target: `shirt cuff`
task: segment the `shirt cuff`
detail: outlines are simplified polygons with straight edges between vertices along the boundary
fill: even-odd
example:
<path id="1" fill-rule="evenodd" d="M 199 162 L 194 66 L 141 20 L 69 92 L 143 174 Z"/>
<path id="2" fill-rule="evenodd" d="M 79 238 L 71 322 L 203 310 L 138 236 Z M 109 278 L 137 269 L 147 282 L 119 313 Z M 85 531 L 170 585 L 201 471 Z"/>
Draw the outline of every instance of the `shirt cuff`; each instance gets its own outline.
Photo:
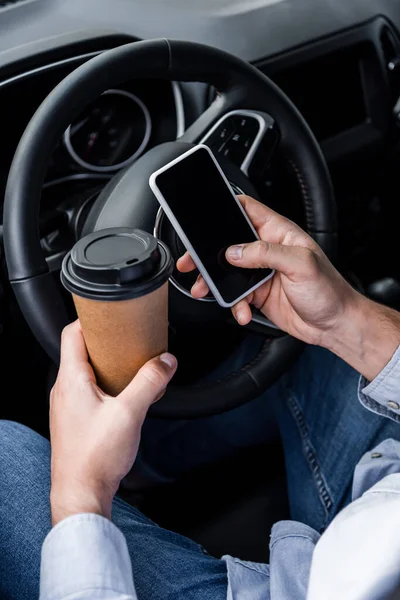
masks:
<path id="1" fill-rule="evenodd" d="M 386 366 L 370 384 L 364 377 L 360 377 L 358 393 L 361 403 L 368 409 L 376 413 L 389 418 L 400 423 L 400 345 L 389 362 Z"/>
<path id="2" fill-rule="evenodd" d="M 98 515 L 92 514 L 82 514 L 69 517 L 57 524 L 45 539 L 42 549 L 40 588 L 40 600 L 60 600 L 71 595 L 95 590 L 99 593 L 95 597 L 103 598 L 102 593 L 108 592 L 107 599 L 113 593 L 127 596 L 131 598 L 137 598 L 134 588 L 131 563 L 125 538 L 118 528 L 108 520 Z"/>

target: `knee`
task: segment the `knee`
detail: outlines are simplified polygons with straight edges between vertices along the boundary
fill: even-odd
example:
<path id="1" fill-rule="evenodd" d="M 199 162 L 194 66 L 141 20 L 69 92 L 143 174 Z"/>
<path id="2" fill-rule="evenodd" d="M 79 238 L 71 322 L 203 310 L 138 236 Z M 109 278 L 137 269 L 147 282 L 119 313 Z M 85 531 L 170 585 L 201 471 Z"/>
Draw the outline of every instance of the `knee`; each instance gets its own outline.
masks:
<path id="1" fill-rule="evenodd" d="M 22 424 L 12 421 L 0 420 L 0 455 L 1 459 L 8 463 L 13 460 L 17 461 L 21 461 L 22 455 L 49 455 L 50 450 L 48 441 L 36 432 Z"/>
<path id="2" fill-rule="evenodd" d="M 51 527 L 49 496 L 50 492 L 50 454 L 48 441 L 25 426 L 14 422 L 0 420 L 0 546 L 2 550 L 0 565 L 0 597 L 4 591 L 7 598 L 39 598 L 40 551 L 44 540 Z"/>
<path id="3" fill-rule="evenodd" d="M 25 503 L 30 490 L 36 489 L 35 496 L 37 505 L 47 510 L 48 498 L 50 487 L 50 444 L 47 440 L 32 430 L 23 425 L 13 422 L 0 420 L 0 517 L 5 505 L 10 506 L 10 502 L 17 505 L 12 509 L 18 512 Z"/>
<path id="4" fill-rule="evenodd" d="M 0 420 L 0 443 L 5 438 L 13 437 L 20 440 L 32 437 L 39 435 L 31 429 L 24 425 L 20 423 L 14 421 L 4 420 Z"/>

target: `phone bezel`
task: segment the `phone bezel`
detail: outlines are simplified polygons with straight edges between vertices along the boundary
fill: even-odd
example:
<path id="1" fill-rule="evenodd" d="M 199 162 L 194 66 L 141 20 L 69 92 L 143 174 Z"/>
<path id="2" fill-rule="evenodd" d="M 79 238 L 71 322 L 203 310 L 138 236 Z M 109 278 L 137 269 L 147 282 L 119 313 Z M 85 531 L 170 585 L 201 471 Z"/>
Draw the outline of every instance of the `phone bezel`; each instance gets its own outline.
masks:
<path id="1" fill-rule="evenodd" d="M 230 308 L 245 298 L 273 277 L 276 271 L 272 270 L 270 274 L 237 298 L 230 302 L 226 302 L 221 295 L 216 285 L 209 275 L 204 265 L 180 225 L 163 194 L 157 184 L 157 177 L 178 163 L 184 160 L 193 153 L 206 150 L 217 168 L 229 191 L 242 213 L 257 239 L 260 239 L 254 227 L 230 185 L 228 180 L 218 162 L 209 147 L 204 144 L 199 144 L 168 163 L 153 173 L 149 179 L 149 185 L 185 247 L 192 257 L 200 273 L 204 279 L 219 305 L 225 308 Z"/>

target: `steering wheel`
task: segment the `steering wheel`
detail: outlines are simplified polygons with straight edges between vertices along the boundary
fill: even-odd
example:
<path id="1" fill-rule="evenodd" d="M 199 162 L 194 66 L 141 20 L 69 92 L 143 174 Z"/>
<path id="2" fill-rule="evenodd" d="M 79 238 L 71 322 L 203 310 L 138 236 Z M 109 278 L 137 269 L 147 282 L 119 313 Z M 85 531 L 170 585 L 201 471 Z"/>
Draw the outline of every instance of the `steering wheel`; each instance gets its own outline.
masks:
<path id="1" fill-rule="evenodd" d="M 253 66 L 223 51 L 196 43 L 159 39 L 128 44 L 103 53 L 80 66 L 62 81 L 43 102 L 26 128 L 18 147 L 9 174 L 4 205 L 4 239 L 9 278 L 20 307 L 31 330 L 53 361 L 58 364 L 61 332 L 69 320 L 61 290 L 48 266 L 41 248 L 39 230 L 39 212 L 41 193 L 47 165 L 56 144 L 69 125 L 86 107 L 106 90 L 117 87 L 134 77 L 203 82 L 213 85 L 217 91 L 216 99 L 177 141 L 159 145 L 114 177 L 91 207 L 81 231 L 81 235 L 108 227 L 129 226 L 157 232 L 170 246 L 176 259 L 183 251 L 166 219 L 158 212 L 158 204 L 148 185 L 149 174 L 201 141 L 210 145 L 217 153 L 227 131 L 244 126 L 248 152 L 241 147 L 239 153 L 229 148 L 220 154 L 231 154 L 232 158 L 224 167 L 228 178 L 246 193 L 257 196 L 249 178 L 259 174 L 277 148 L 292 169 L 301 191 L 307 230 L 330 257 L 334 252 L 336 240 L 336 210 L 329 173 L 318 144 L 305 121 L 292 103 L 276 85 Z M 271 324 L 259 318 L 267 339 L 257 357 L 242 369 L 217 382 L 200 385 L 170 386 L 163 399 L 152 407 L 152 415 L 167 418 L 190 418 L 216 414 L 236 407 L 255 398 L 282 374 L 299 351 L 300 342 L 286 335 L 271 337 Z M 170 320 L 181 322 L 227 319 L 229 312 L 217 306 L 215 302 L 201 302 L 193 299 L 176 277 L 170 286 Z"/>

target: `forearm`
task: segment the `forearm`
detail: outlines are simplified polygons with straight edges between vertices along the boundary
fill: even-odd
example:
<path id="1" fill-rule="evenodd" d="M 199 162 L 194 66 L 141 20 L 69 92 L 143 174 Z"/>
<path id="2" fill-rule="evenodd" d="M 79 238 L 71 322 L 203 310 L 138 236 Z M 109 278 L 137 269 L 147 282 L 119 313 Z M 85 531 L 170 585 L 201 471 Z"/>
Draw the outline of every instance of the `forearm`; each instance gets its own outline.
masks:
<path id="1" fill-rule="evenodd" d="M 360 294 L 356 293 L 352 303 L 336 328 L 324 335 L 322 345 L 330 350 L 344 360 L 364 376 L 367 380 L 372 381 L 389 362 L 400 343 L 400 313 L 387 307 L 371 301 Z"/>
<path id="2" fill-rule="evenodd" d="M 67 486 L 61 486 L 61 489 L 53 484 L 50 497 L 52 524 L 53 527 L 63 520 L 74 515 L 86 513 L 95 514 L 111 519 L 112 496 L 103 492 L 103 494 L 93 488 L 89 483 L 83 486 L 79 486 L 79 489 L 70 482 L 66 482 Z M 69 485 L 69 489 L 65 489 Z"/>

